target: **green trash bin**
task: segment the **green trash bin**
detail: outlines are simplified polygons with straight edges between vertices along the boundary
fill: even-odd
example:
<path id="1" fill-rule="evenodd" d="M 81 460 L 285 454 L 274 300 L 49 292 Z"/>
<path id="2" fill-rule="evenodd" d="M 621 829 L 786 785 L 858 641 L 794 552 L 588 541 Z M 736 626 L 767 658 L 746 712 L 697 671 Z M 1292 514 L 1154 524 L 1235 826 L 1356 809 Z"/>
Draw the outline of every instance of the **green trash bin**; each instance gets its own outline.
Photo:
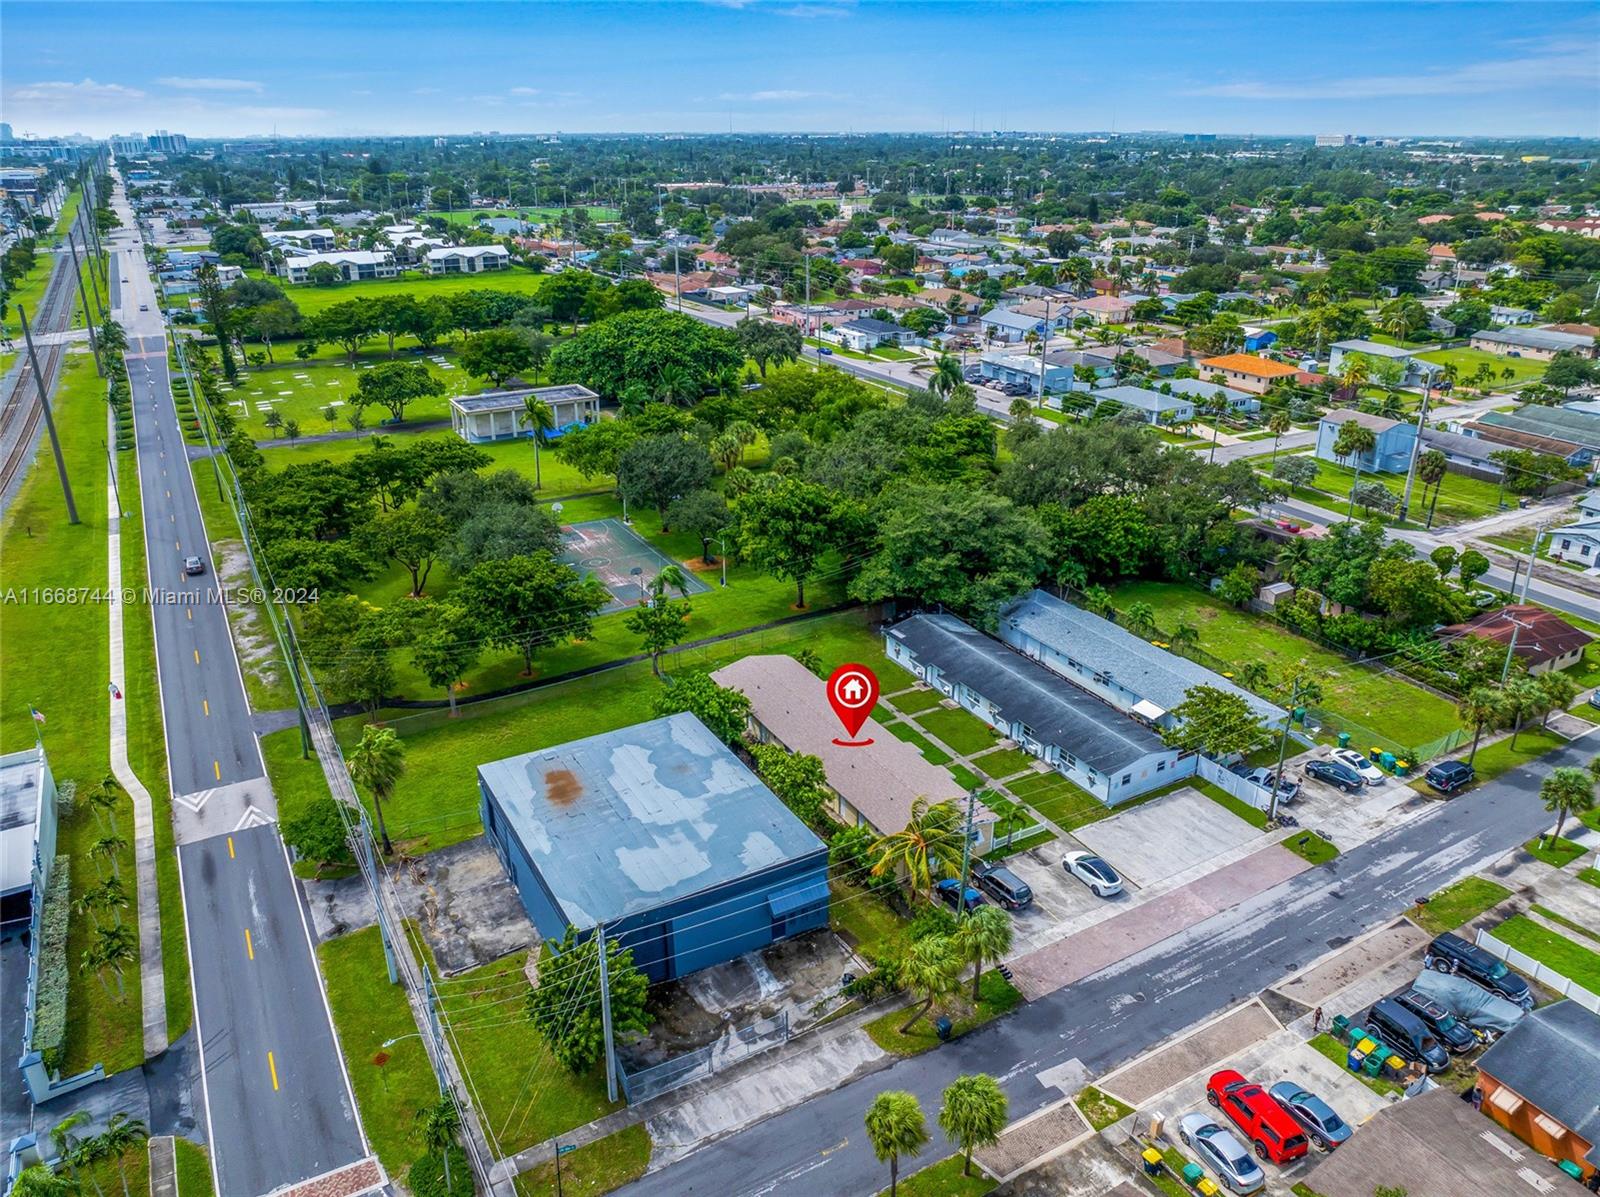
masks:
<path id="1" fill-rule="evenodd" d="M 1348 1044 L 1349 1040 L 1350 1022 L 1349 1017 L 1341 1014 L 1334 1016 L 1331 1029 L 1333 1037 Z"/>
<path id="2" fill-rule="evenodd" d="M 1198 1163 L 1190 1162 L 1184 1166 L 1182 1174 L 1186 1184 L 1193 1188 L 1205 1176 L 1204 1171 Z"/>
<path id="3" fill-rule="evenodd" d="M 1340 732 L 1337 737 L 1338 747 L 1343 748 L 1348 748 L 1350 743 L 1350 734 L 1346 732 Z"/>
<path id="4" fill-rule="evenodd" d="M 1363 1071 L 1370 1077 L 1378 1077 L 1383 1070 L 1384 1062 L 1394 1054 L 1386 1047 L 1379 1045 L 1374 1051 L 1368 1054 L 1363 1063 Z"/>

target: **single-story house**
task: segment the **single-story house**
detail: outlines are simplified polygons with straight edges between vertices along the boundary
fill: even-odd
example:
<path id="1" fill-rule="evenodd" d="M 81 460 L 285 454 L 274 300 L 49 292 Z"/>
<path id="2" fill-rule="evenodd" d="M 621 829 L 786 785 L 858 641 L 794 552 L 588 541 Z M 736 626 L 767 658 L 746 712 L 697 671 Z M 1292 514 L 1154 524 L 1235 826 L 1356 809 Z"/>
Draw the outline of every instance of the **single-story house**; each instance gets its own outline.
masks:
<path id="1" fill-rule="evenodd" d="M 1472 348 L 1504 356 L 1517 356 L 1538 360 L 1549 360 L 1560 352 L 1570 352 L 1592 359 L 1597 355 L 1593 338 L 1584 337 L 1542 329 L 1523 328 L 1500 329 L 1475 332 L 1468 342 Z"/>
<path id="2" fill-rule="evenodd" d="M 1153 424 L 1181 424 L 1194 420 L 1196 407 L 1191 400 L 1181 395 L 1170 395 L 1146 388 L 1132 385 L 1117 385 L 1098 389 L 1092 392 L 1097 405 L 1112 401 L 1126 409 L 1138 411 L 1147 422 Z"/>
<path id="3" fill-rule="evenodd" d="M 999 622 L 1000 639 L 1021 653 L 1126 713 L 1163 730 L 1177 726 L 1178 721 L 1170 712 L 1182 703 L 1189 688 L 1204 685 L 1241 697 L 1268 727 L 1281 727 L 1289 713 L 1199 664 L 1164 650 L 1110 621 L 1038 589 L 1002 610 Z"/>
<path id="4" fill-rule="evenodd" d="M 511 258 L 509 251 L 502 246 L 454 246 L 429 250 L 423 258 L 429 273 L 436 275 L 460 273 L 480 273 L 503 269 L 509 266 Z"/>
<path id="5" fill-rule="evenodd" d="M 1558 457 L 1572 465 L 1583 465 L 1593 454 L 1583 446 L 1574 442 L 1529 431 L 1522 427 L 1513 427 L 1497 422 L 1491 423 L 1480 419 L 1460 425 L 1463 435 L 1486 441 L 1491 451 L 1507 448 L 1527 449 L 1534 452 Z"/>
<path id="6" fill-rule="evenodd" d="M 1404 472 L 1408 470 L 1417 432 L 1415 425 L 1352 409 L 1339 409 L 1325 413 L 1319 421 L 1315 454 L 1320 459 L 1349 467 L 1358 466 L 1362 472 Z M 1335 446 L 1341 428 L 1348 423 L 1359 424 L 1371 430 L 1376 438 L 1375 448 L 1354 458 L 1338 456 Z"/>
<path id="7" fill-rule="evenodd" d="M 1492 322 L 1499 326 L 1524 326 L 1531 325 L 1539 318 L 1536 312 L 1524 308 L 1491 304 L 1489 311 Z"/>
<path id="8" fill-rule="evenodd" d="M 1559 1179 L 1547 1162 L 1483 1121 L 1483 1116 L 1451 1088 L 1440 1086 L 1409 1099 L 1386 1105 L 1358 1129 L 1351 1144 L 1325 1155 L 1312 1155 L 1310 1172 L 1303 1176 L 1305 1190 L 1326 1197 L 1371 1197 L 1377 1191 L 1403 1192 L 1409 1197 L 1459 1197 L 1474 1193 L 1538 1197 L 1558 1191 Z"/>
<path id="9" fill-rule="evenodd" d="M 1423 451 L 1434 450 L 1444 453 L 1448 466 L 1463 467 L 1499 476 L 1504 473 L 1503 466 L 1492 459 L 1492 454 L 1503 449 L 1503 445 L 1482 438 L 1425 426 L 1420 434 Z"/>
<path id="10" fill-rule="evenodd" d="M 1575 627 L 1554 613 L 1538 606 L 1513 604 L 1494 611 L 1482 613 L 1465 622 L 1444 628 L 1438 633 L 1442 638 L 1451 639 L 1471 635 L 1493 640 L 1507 646 L 1527 665 L 1529 673 L 1534 675 L 1566 669 L 1580 662 L 1585 648 L 1595 637 Z"/>
<path id="11" fill-rule="evenodd" d="M 1155 345 L 1136 344 L 1119 346 L 1115 349 L 1115 355 L 1130 354 L 1144 361 L 1153 373 L 1161 377 L 1171 377 L 1178 366 L 1183 365 L 1187 359 L 1184 355 L 1166 350 Z"/>
<path id="12" fill-rule="evenodd" d="M 932 307 L 948 316 L 954 311 L 956 324 L 965 324 L 978 314 L 983 302 L 980 298 L 969 293 L 946 287 L 938 286 L 924 288 L 910 297 L 922 305 Z"/>
<path id="13" fill-rule="evenodd" d="M 1097 295 L 1091 298 L 1074 301 L 1071 306 L 1073 318 L 1088 317 L 1098 325 L 1123 324 L 1129 319 L 1133 304 L 1128 298 L 1114 295 Z"/>
<path id="14" fill-rule="evenodd" d="M 1441 365 L 1418 358 L 1415 351 L 1362 339 L 1352 339 L 1334 343 L 1330 350 L 1329 373 L 1338 376 L 1345 360 L 1352 356 L 1394 361 L 1400 364 L 1404 371 L 1399 380 L 1401 386 L 1420 385 L 1439 374 L 1444 369 Z"/>
<path id="15" fill-rule="evenodd" d="M 1011 343 L 1023 341 L 1029 332 L 1042 336 L 1044 332 L 1043 321 L 1037 318 L 1026 316 L 1008 309 L 997 307 L 984 314 L 979 322 L 985 338 Z"/>
<path id="16" fill-rule="evenodd" d="M 28 924 L 43 896 L 56 856 L 57 814 L 57 789 L 43 747 L 35 746 L 0 756 L 0 927 L 8 928 Z"/>
<path id="17" fill-rule="evenodd" d="M 1068 305 L 1058 300 L 1046 299 L 1030 299 L 1010 305 L 1010 310 L 1019 315 L 1039 321 L 1042 326 L 1047 320 L 1052 332 L 1070 328 L 1073 322 L 1074 314 Z"/>
<path id="18" fill-rule="evenodd" d="M 1514 430 L 1580 446 L 1582 452 L 1569 459 L 1570 465 L 1585 466 L 1600 454 L 1600 416 L 1568 408 L 1528 405 L 1511 412 L 1487 411 L 1474 422 L 1474 427 L 1488 426 Z"/>
<path id="19" fill-rule="evenodd" d="M 870 717 L 852 738 L 871 742 L 866 747 L 844 746 L 838 742 L 842 729 L 828 703 L 826 683 L 789 655 L 751 655 L 713 672 L 712 681 L 743 694 L 752 702 L 747 733 L 758 742 L 776 744 L 793 753 L 816 756 L 822 763 L 833 799 L 829 814 L 845 826 L 864 826 L 881 836 L 903 830 L 919 797 L 933 803 L 950 800 L 964 803 L 966 792 L 948 769 L 931 764 L 914 745 L 897 739 Z M 995 814 L 980 803 L 975 806 L 973 851 L 982 855 L 992 849 Z"/>
<path id="20" fill-rule="evenodd" d="M 1043 360 L 1034 356 L 995 351 L 982 354 L 980 361 L 980 370 L 985 379 L 1004 384 L 1028 385 L 1036 395 L 1040 390 L 1041 371 L 1046 393 L 1057 393 L 1073 389 L 1075 378 L 1072 365 L 1052 364 L 1047 357 Z"/>
<path id="21" fill-rule="evenodd" d="M 481 443 L 532 435 L 527 423 L 527 398 L 541 399 L 551 410 L 555 419 L 555 430 L 545 433 L 548 439 L 559 438 L 568 428 L 594 423 L 599 417 L 600 396 L 582 384 L 564 384 L 537 388 L 513 385 L 500 390 L 450 397 L 452 430 L 468 443 Z"/>
<path id="22" fill-rule="evenodd" d="M 1194 773 L 1195 757 L 1170 748 L 1154 730 L 952 615 L 920 613 L 885 630 L 888 658 L 994 727 L 1107 805 L 1114 805 Z"/>
<path id="23" fill-rule="evenodd" d="M 484 830 L 542 938 L 558 941 L 569 927 L 586 934 L 599 929 L 632 951 L 634 964 L 654 982 L 677 979 L 800 933 L 825 927 L 828 919 L 827 848 L 695 715 L 682 713 L 481 765 L 476 769 Z"/>
<path id="24" fill-rule="evenodd" d="M 1243 349 L 1247 352 L 1256 352 L 1267 349 L 1276 344 L 1279 338 L 1277 333 L 1270 329 L 1258 329 L 1246 328 L 1243 344 Z"/>
<path id="25" fill-rule="evenodd" d="M 1600 515 L 1554 529 L 1550 534 L 1548 555 L 1553 559 L 1580 565 L 1586 568 L 1600 568 Z"/>
<path id="26" fill-rule="evenodd" d="M 1292 378 L 1297 372 L 1297 367 L 1247 353 L 1234 353 L 1203 359 L 1196 364 L 1202 377 L 1208 379 L 1214 374 L 1221 375 L 1225 384 L 1256 394 L 1264 394 L 1273 382 L 1281 378 Z"/>
<path id="27" fill-rule="evenodd" d="M 1175 379 L 1163 384 L 1174 394 L 1193 399 L 1199 404 L 1221 394 L 1230 411 L 1241 413 L 1257 412 L 1261 405 L 1259 399 L 1248 392 L 1199 379 Z"/>
<path id="28" fill-rule="evenodd" d="M 390 250 L 339 250 L 330 252 L 307 253 L 285 258 L 279 269 L 283 276 L 293 283 L 305 283 L 311 280 L 311 271 L 321 264 L 331 265 L 342 281 L 350 282 L 362 280 L 395 278 L 400 273 Z"/>
<path id="29" fill-rule="evenodd" d="M 851 349 L 861 352 L 866 352 L 883 345 L 904 346 L 917 338 L 913 330 L 885 321 L 869 317 L 860 317 L 837 325 L 823 335 Z"/>
<path id="30" fill-rule="evenodd" d="M 1477 1061 L 1483 1113 L 1544 1156 L 1575 1166 L 1585 1179 L 1600 1169 L 1600 1016 L 1568 998 L 1533 1010 L 1489 1047 Z"/>

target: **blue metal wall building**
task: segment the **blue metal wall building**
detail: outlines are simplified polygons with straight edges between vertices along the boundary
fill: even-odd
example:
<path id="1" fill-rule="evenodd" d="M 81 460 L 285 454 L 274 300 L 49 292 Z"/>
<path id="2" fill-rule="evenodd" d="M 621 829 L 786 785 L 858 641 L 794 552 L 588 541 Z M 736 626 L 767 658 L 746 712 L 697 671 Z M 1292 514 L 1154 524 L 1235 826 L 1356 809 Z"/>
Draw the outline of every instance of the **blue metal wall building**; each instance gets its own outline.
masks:
<path id="1" fill-rule="evenodd" d="M 542 937 L 559 940 L 569 925 L 585 933 L 604 923 L 607 935 L 633 949 L 635 964 L 654 982 L 675 979 L 828 923 L 827 847 L 692 714 L 679 714 L 479 766 L 480 813 L 486 833 Z"/>

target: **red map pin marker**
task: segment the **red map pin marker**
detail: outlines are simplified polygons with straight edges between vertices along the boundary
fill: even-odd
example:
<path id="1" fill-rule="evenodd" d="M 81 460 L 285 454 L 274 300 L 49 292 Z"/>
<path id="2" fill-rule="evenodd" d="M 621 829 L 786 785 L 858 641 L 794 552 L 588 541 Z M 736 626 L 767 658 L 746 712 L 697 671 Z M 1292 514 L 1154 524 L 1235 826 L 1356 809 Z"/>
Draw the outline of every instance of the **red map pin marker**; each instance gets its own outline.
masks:
<path id="1" fill-rule="evenodd" d="M 848 663 L 840 666 L 830 675 L 826 686 L 827 696 L 834 712 L 844 726 L 851 739 L 845 740 L 834 738 L 834 743 L 843 746 L 865 746 L 874 742 L 871 737 L 864 740 L 854 739 L 876 704 L 879 694 L 879 682 L 871 670 L 859 664 Z"/>

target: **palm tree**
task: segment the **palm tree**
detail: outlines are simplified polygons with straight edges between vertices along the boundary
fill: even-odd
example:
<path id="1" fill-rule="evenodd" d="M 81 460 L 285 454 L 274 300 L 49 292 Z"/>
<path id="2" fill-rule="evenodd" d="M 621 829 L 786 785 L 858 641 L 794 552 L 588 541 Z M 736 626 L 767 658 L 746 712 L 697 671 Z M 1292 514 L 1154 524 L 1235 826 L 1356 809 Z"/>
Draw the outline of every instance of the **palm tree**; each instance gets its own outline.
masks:
<path id="1" fill-rule="evenodd" d="M 971 1176 L 971 1159 L 974 1149 L 996 1144 L 1008 1118 L 1008 1102 L 1003 1090 L 992 1076 L 980 1073 L 960 1076 L 943 1091 L 943 1102 L 938 1117 L 939 1126 L 961 1149 L 963 1156 L 963 1176 Z"/>
<path id="2" fill-rule="evenodd" d="M 1123 616 L 1122 622 L 1131 630 L 1135 630 L 1144 635 L 1154 630 L 1156 625 L 1156 614 L 1151 604 L 1143 601 L 1136 601 L 1130 604 Z"/>
<path id="3" fill-rule="evenodd" d="M 1281 411 L 1276 411 L 1268 418 L 1267 429 L 1273 433 L 1273 451 L 1270 465 L 1275 465 L 1279 441 L 1292 427 L 1292 422 L 1287 412 Z"/>
<path id="4" fill-rule="evenodd" d="M 1219 391 L 1205 397 L 1200 405 L 1213 429 L 1213 435 L 1208 460 L 1213 461 L 1220 431 L 1221 416 L 1228 410 L 1228 401 L 1226 395 Z"/>
<path id="5" fill-rule="evenodd" d="M 902 830 L 880 837 L 873 845 L 872 852 L 877 857 L 871 871 L 875 877 L 903 870 L 913 893 L 931 891 L 934 877 L 943 870 L 946 862 L 960 859 L 963 840 L 962 820 L 954 803 L 949 801 L 932 804 L 923 796 L 914 800 L 910 819 Z"/>
<path id="6" fill-rule="evenodd" d="M 131 1197 L 125 1168 L 126 1156 L 130 1151 L 144 1143 L 150 1137 L 146 1123 L 121 1112 L 112 1115 L 105 1130 L 100 1137 L 106 1156 L 116 1158 L 119 1173 L 125 1197 Z"/>
<path id="7" fill-rule="evenodd" d="M 1564 766 L 1553 769 L 1541 783 L 1540 798 L 1546 810 L 1558 817 L 1554 832 L 1543 838 L 1546 844 L 1559 840 L 1566 820 L 1571 815 L 1581 816 L 1595 808 L 1595 781 L 1588 771 L 1580 767 Z"/>
<path id="8" fill-rule="evenodd" d="M 743 455 L 743 447 L 736 436 L 729 433 L 723 433 L 713 438 L 707 448 L 713 458 L 721 462 L 725 473 L 733 469 L 741 462 Z"/>
<path id="9" fill-rule="evenodd" d="M 1501 693 L 1506 717 L 1513 723 L 1513 732 L 1509 748 L 1515 749 L 1517 739 L 1526 717 L 1541 711 L 1543 697 L 1536 681 L 1524 675 L 1514 678 L 1502 688 Z"/>
<path id="10" fill-rule="evenodd" d="M 685 367 L 675 364 L 667 366 L 662 370 L 657 383 L 657 392 L 662 401 L 672 404 L 681 403 L 687 405 L 700 396 L 700 385 L 692 373 Z"/>
<path id="11" fill-rule="evenodd" d="M 943 354 L 937 359 L 929 381 L 929 389 L 947 398 L 956 385 L 961 384 L 962 376 L 959 361 L 948 354 Z"/>
<path id="12" fill-rule="evenodd" d="M 985 904 L 966 916 L 959 925 L 955 934 L 955 945 L 963 960 L 973 963 L 972 998 L 975 1005 L 982 999 L 980 985 L 984 962 L 988 960 L 999 961 L 1011 948 L 1014 936 L 1011 917 L 998 907 Z"/>
<path id="13" fill-rule="evenodd" d="M 1474 688 L 1458 702 L 1458 714 L 1464 724 L 1474 728 L 1474 736 L 1467 764 L 1472 765 L 1483 731 L 1504 720 L 1505 708 L 1502 702 L 1500 692 L 1488 686 L 1480 686 Z"/>
<path id="14" fill-rule="evenodd" d="M 540 449 L 548 443 L 549 433 L 556 428 L 556 418 L 550 405 L 535 394 L 530 394 L 524 397 L 524 411 L 534 449 L 536 477 L 535 482 L 535 490 L 542 488 L 542 477 L 540 461 Z"/>
<path id="15" fill-rule="evenodd" d="M 1182 650 L 1191 651 L 1199 647 L 1200 634 L 1198 629 L 1192 625 L 1181 621 L 1174 630 L 1172 636 L 1172 645 Z"/>
<path id="16" fill-rule="evenodd" d="M 76 1189 L 76 1184 L 56 1174 L 45 1164 L 36 1164 L 22 1170 L 15 1178 L 9 1190 L 11 1197 L 72 1197 Z"/>
<path id="17" fill-rule="evenodd" d="M 356 784 L 372 794 L 383 854 L 393 854 L 393 847 L 386 829 L 382 804 L 391 796 L 398 781 L 405 771 L 405 752 L 403 744 L 392 728 L 368 725 L 363 728 L 362 737 L 346 758 L 347 767 Z"/>
<path id="18" fill-rule="evenodd" d="M 106 1157 L 100 1136 L 91 1136 L 84 1139 L 74 1139 L 71 1149 L 71 1154 L 66 1159 L 75 1177 L 81 1171 L 87 1175 L 98 1197 L 104 1197 L 104 1192 L 97 1175 L 96 1165 Z"/>
<path id="19" fill-rule="evenodd" d="M 96 812 L 97 821 L 114 833 L 116 829 L 115 811 L 119 801 L 125 792 L 115 778 L 108 775 L 87 791 L 86 799 Z"/>
<path id="20" fill-rule="evenodd" d="M 108 968 L 112 970 L 117 982 L 117 991 L 119 999 L 124 996 L 123 967 L 138 960 L 138 939 L 130 927 L 119 924 L 106 928 L 102 928 L 94 942 L 83 951 L 81 959 L 83 967 L 92 969 L 105 987 L 104 972 Z"/>
<path id="21" fill-rule="evenodd" d="M 56 1158 L 66 1163 L 74 1183 L 80 1183 L 76 1153 L 83 1140 L 75 1132 L 89 1121 L 88 1114 L 82 1110 L 78 1110 L 56 1124 L 49 1132 Z M 99 1182 L 95 1182 L 97 1192 Z"/>
<path id="22" fill-rule="evenodd" d="M 676 590 L 681 597 L 687 597 L 689 590 L 689 580 L 682 567 L 675 564 L 668 564 L 657 573 L 650 584 L 650 592 L 652 605 L 664 597 L 668 590 Z"/>
<path id="23" fill-rule="evenodd" d="M 456 1146 L 461 1124 L 459 1111 L 451 1096 L 443 1095 L 434 1104 L 417 1109 L 414 1116 L 417 1131 L 429 1153 L 437 1152 L 441 1156 L 444 1166 L 445 1191 L 448 1195 L 454 1192 L 450 1174 L 450 1152 Z"/>
<path id="24" fill-rule="evenodd" d="M 1284 544 L 1278 553 L 1276 560 L 1277 567 L 1284 577 L 1293 584 L 1297 584 L 1297 579 L 1301 572 L 1310 564 L 1312 553 L 1310 543 L 1304 539 L 1297 538 Z"/>
<path id="25" fill-rule="evenodd" d="M 909 1092 L 891 1090 L 878 1094 L 866 1112 L 864 1120 L 867 1134 L 877 1159 L 890 1164 L 891 1178 L 889 1197 L 896 1197 L 899 1159 L 902 1155 L 917 1156 L 930 1140 L 923 1112 L 916 1098 Z"/>
<path id="26" fill-rule="evenodd" d="M 103 858 L 110 862 L 113 876 L 119 876 L 118 855 L 128 847 L 127 840 L 114 832 L 95 841 L 91 848 L 91 853 L 98 859 Z"/>
<path id="27" fill-rule="evenodd" d="M 1370 379 L 1370 369 L 1364 356 L 1359 354 L 1350 354 L 1345 357 L 1340 368 L 1339 377 L 1341 388 L 1355 394 Z"/>
<path id="28" fill-rule="evenodd" d="M 1540 675 L 1535 682 L 1540 694 L 1542 712 L 1541 729 L 1547 726 L 1549 715 L 1554 711 L 1565 708 L 1574 699 L 1581 688 L 1569 674 L 1552 670 Z"/>
<path id="29" fill-rule="evenodd" d="M 962 961 L 952 940 L 944 936 L 930 935 L 914 943 L 901 962 L 900 979 L 904 987 L 914 995 L 920 995 L 909 1018 L 897 1029 L 901 1035 L 909 1033 L 911 1027 L 929 1011 L 937 1000 L 953 992 L 959 983 L 959 972 Z"/>
<path id="30" fill-rule="evenodd" d="M 759 431 L 754 424 L 746 420 L 739 420 L 731 422 L 725 431 L 736 439 L 742 448 L 739 463 L 743 464 L 743 451 L 754 445 L 760 437 Z"/>
<path id="31" fill-rule="evenodd" d="M 1258 691 L 1265 686 L 1268 679 L 1268 671 L 1266 665 L 1257 659 L 1246 662 L 1239 666 L 1236 679 L 1241 686 L 1252 691 Z"/>

